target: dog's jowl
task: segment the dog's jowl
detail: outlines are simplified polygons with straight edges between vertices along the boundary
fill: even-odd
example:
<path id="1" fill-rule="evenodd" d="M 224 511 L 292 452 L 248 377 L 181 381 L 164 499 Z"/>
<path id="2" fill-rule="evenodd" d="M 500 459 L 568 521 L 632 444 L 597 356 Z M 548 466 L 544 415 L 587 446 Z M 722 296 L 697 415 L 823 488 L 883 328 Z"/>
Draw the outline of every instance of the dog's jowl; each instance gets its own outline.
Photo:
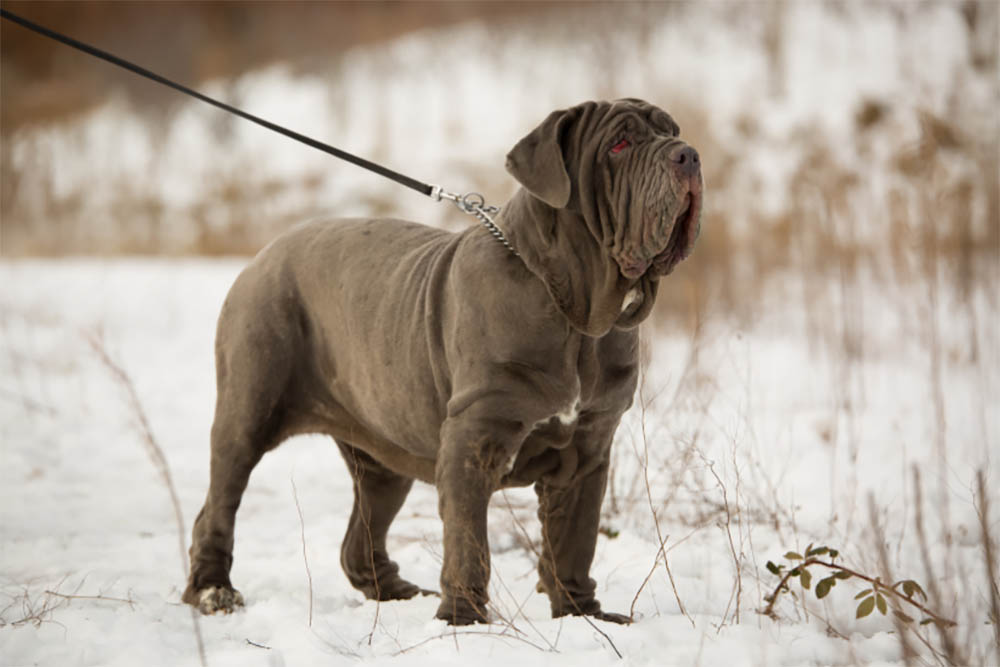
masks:
<path id="1" fill-rule="evenodd" d="M 479 226 L 456 234 L 400 220 L 356 219 L 314 222 L 294 228 L 261 251 L 236 280 L 221 311 L 216 338 L 217 402 L 212 430 L 210 488 L 194 525 L 190 577 L 183 599 L 206 613 L 233 611 L 245 598 L 230 583 L 235 516 L 252 470 L 265 453 L 296 433 L 324 433 L 335 439 L 354 481 L 354 505 L 340 552 L 349 582 L 371 599 L 411 598 L 423 589 L 403 579 L 386 550 L 386 535 L 415 478 L 437 486 L 444 538 L 438 617 L 455 624 L 485 622 L 490 563 L 487 539 L 487 505 L 492 493 L 506 486 L 535 485 L 543 534 L 538 573 L 554 615 L 583 614 L 621 623 L 629 618 L 602 611 L 590 575 L 613 435 L 637 385 L 639 323 L 651 312 L 660 280 L 690 254 L 699 231 L 703 196 L 699 154 L 679 138 L 679 128 L 667 113 L 638 99 L 587 103 L 554 112 L 513 147 L 505 167 L 522 186 L 496 219 L 517 255 Z"/>

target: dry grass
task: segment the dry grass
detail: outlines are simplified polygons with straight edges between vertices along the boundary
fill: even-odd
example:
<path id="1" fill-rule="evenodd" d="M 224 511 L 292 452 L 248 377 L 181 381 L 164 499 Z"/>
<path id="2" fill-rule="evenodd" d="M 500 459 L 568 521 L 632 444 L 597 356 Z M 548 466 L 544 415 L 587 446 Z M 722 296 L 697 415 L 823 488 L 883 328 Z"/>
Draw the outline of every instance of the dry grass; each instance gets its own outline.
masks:
<path id="1" fill-rule="evenodd" d="M 181 504 L 170 470 L 166 455 L 154 435 L 144 407 L 131 377 L 123 367 L 113 359 L 100 335 L 96 334 L 88 337 L 88 342 L 95 356 L 124 392 L 131 413 L 136 422 L 138 434 L 165 488 L 169 494 L 177 531 L 180 562 L 182 567 L 182 575 L 185 579 L 188 574 L 188 555 L 185 543 L 186 526 L 182 515 Z M 205 650 L 198 613 L 194 606 L 189 606 L 200 663 L 203 667 L 207 664 Z"/>
<path id="2" fill-rule="evenodd" d="M 968 295 L 973 285 L 997 279 L 1000 227 L 997 126 L 976 109 L 963 106 L 963 82 L 955 81 L 952 108 L 946 118 L 879 99 L 866 100 L 855 112 L 853 135 L 846 138 L 854 158 L 844 159 L 843 137 L 829 138 L 818 128 L 800 127 L 783 139 L 786 154 L 800 156 L 786 184 L 786 206 L 780 212 L 764 212 L 750 154 L 771 148 L 758 120 L 745 114 L 726 126 L 712 125 L 709 102 L 664 91 L 686 138 L 702 152 L 708 191 L 701 238 L 693 259 L 681 265 L 659 297 L 656 318 L 661 326 L 692 331 L 708 316 L 726 312 L 746 321 L 754 318 L 763 296 L 791 271 L 807 278 L 800 298 L 817 337 L 824 336 L 822 318 L 835 296 L 823 287 L 832 281 L 851 287 L 862 274 L 887 282 L 910 282 L 926 269 L 925 252 L 932 251 L 957 292 Z M 87 81 L 79 72 L 94 72 L 93 89 L 122 84 L 137 113 L 162 134 L 170 120 L 169 106 L 155 87 L 101 68 L 3 22 L 4 88 L 18 87 L 19 95 L 2 95 L 0 207 L 4 255 L 121 254 L 250 255 L 293 223 L 325 212 L 319 196 L 325 178 L 319 172 L 293 182 L 270 178 L 254 180 L 253 164 L 232 164 L 224 155 L 205 197 L 178 216 L 154 190 L 128 182 L 116 184 L 110 220 L 95 221 L 80 216 L 88 197 L 87 185 L 67 191 L 58 188 L 54 157 L 40 154 L 15 162 L 10 155 L 16 131 L 30 118 L 71 119 L 93 104 L 67 88 L 37 95 L 61 99 L 51 117 L 38 113 L 35 88 L 53 80 Z M 167 8 L 122 11 L 115 3 L 14 4 L 10 8 L 121 49 L 132 46 L 156 68 L 192 83 L 223 75 L 234 76 L 277 60 L 279 53 L 304 72 L 322 71 L 339 49 L 392 37 L 421 26 L 442 25 L 473 17 L 497 22 L 496 30 L 514 32 L 533 25 L 560 25 L 559 14 L 518 22 L 523 6 L 434 3 L 422 7 L 367 5 L 363 13 L 346 3 L 321 7 L 308 3 L 295 13 L 280 5 L 259 2 L 251 12 L 203 3 L 173 3 L 170 8 L 172 30 L 193 47 L 163 61 L 164 53 L 178 53 L 156 40 L 120 44 L 113 38 L 125 24 L 136 34 L 146 34 Z M 581 13 L 574 28 L 608 53 L 607 80 L 613 80 L 618 46 L 604 34 L 608 12 L 597 6 Z M 643 49 L 650 22 L 678 7 L 631 7 L 616 14 L 615 22 L 636 34 L 635 48 Z M 780 4 L 769 5 L 761 47 L 779 73 L 785 36 Z M 509 192 L 509 179 L 497 168 L 470 167 L 469 181 L 485 191 Z M 964 14 L 971 27 L 989 25 L 991 8 L 970 3 Z M 372 216 L 399 212 L 394 201 L 378 197 L 365 202 Z M 859 354 L 856 320 L 841 334 L 845 346 Z M 972 43 L 977 67 L 989 68 L 981 38 Z M 922 130 L 916 143 L 902 128 L 915 116 Z M 552 28 L 551 39 L 580 39 L 572 30 Z M 769 94 L 780 94 L 783 83 L 776 79 Z M 296 30 L 274 30 L 292 21 Z M 199 38 L 210 27 L 213 41 Z"/>
<path id="3" fill-rule="evenodd" d="M 477 18 L 497 20 L 538 9 L 529 3 L 368 2 L 360 0 L 320 3 L 303 0 L 267 0 L 251 3 L 224 3 L 183 0 L 167 4 L 108 0 L 35 2 L 31 0 L 14 0 L 3 3 L 6 10 L 134 60 L 153 70 L 193 86 L 215 78 L 236 76 L 278 61 L 291 61 L 296 67 L 308 69 L 320 61 L 361 45 L 377 43 L 413 31 Z M 96 67 L 58 45 L 5 21 L 0 24 L 0 71 L 5 87 L 17 88 L 18 95 L 4 95 L 0 103 L 5 134 L 33 124 L 63 121 L 104 101 L 108 87 L 120 87 L 140 112 L 156 118 L 177 101 L 173 93 L 137 80 L 109 67 Z"/>

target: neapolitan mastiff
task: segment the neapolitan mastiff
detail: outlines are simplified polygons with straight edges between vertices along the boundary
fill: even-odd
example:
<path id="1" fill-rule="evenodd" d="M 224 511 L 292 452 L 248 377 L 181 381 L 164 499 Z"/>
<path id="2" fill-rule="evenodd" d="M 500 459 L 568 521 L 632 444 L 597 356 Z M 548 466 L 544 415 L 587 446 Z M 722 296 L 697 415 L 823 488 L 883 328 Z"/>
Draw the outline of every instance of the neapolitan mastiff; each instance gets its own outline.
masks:
<path id="1" fill-rule="evenodd" d="M 668 114 L 643 100 L 588 103 L 552 113 L 509 152 L 505 167 L 522 186 L 496 220 L 519 255 L 515 255 L 478 225 L 456 234 L 404 221 L 362 219 L 309 223 L 284 234 L 259 253 L 236 280 L 221 310 L 216 339 L 217 403 L 211 438 L 210 489 L 194 525 L 189 583 L 182 599 L 208 613 L 231 611 L 244 600 L 230 583 L 235 515 L 250 475 L 263 454 L 294 434 L 325 433 L 335 438 L 354 480 L 354 504 L 340 555 L 348 580 L 368 597 L 382 600 L 410 598 L 422 589 L 401 578 L 386 549 L 386 535 L 415 478 L 437 486 L 444 538 L 439 617 L 455 625 L 485 621 L 490 564 L 486 510 L 492 493 L 503 487 L 535 484 L 543 535 L 539 574 L 554 616 L 581 614 L 627 623 L 627 617 L 602 611 L 589 571 L 594 554 L 613 435 L 634 394 L 638 372 L 638 325 L 652 309 L 659 280 L 690 254 L 701 224 L 702 184 L 698 153 L 678 138 L 679 128 Z"/>

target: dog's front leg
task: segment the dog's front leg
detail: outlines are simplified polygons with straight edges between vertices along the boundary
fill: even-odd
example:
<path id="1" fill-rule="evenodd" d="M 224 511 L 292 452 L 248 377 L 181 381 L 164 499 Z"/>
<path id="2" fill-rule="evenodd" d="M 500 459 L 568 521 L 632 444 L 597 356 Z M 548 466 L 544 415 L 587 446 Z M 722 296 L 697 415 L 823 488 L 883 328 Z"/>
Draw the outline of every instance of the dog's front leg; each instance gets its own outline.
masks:
<path id="1" fill-rule="evenodd" d="M 517 441 L 519 425 L 501 420 L 464 416 L 446 420 L 441 432 L 441 448 L 438 454 L 435 475 L 439 498 L 439 512 L 443 522 L 444 554 L 441 576 L 442 600 L 436 615 L 454 626 L 487 621 L 488 586 L 490 574 L 490 561 L 487 531 L 487 509 L 491 494 L 496 489 L 503 471 L 503 467 Z"/>
<path id="2" fill-rule="evenodd" d="M 555 486 L 542 480 L 535 487 L 539 500 L 539 516 L 542 526 L 543 548 L 539 566 L 541 588 L 549 595 L 553 618 L 568 615 L 585 615 L 620 624 L 631 623 L 629 616 L 603 611 L 595 595 L 596 584 L 589 574 L 596 547 L 600 517 L 600 511 L 608 475 L 608 464 L 606 459 L 567 485 Z"/>

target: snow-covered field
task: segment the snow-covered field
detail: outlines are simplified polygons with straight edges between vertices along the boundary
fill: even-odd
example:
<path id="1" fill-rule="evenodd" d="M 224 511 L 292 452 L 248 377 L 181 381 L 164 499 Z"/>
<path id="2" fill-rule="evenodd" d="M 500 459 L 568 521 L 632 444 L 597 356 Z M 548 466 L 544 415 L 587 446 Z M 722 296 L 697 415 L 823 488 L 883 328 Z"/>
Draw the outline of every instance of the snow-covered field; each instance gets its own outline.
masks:
<path id="1" fill-rule="evenodd" d="M 351 503 L 350 481 L 334 445 L 324 437 L 298 438 L 268 455 L 255 472 L 238 517 L 233 581 L 247 595 L 247 608 L 233 616 L 203 618 L 199 623 L 209 665 L 339 664 L 357 660 L 386 664 L 611 664 L 618 650 L 629 665 L 898 664 L 902 652 L 891 621 L 877 614 L 855 621 L 851 597 L 863 587 L 845 581 L 822 602 L 809 595 L 808 612 L 787 597 L 778 604 L 779 621 L 758 614 L 776 581 L 763 564 L 815 541 L 840 549 L 843 563 L 873 575 L 880 573 L 866 497 L 873 495 L 895 579 L 914 578 L 928 589 L 915 533 L 911 465 L 923 473 L 924 514 L 941 614 L 955 619 L 971 660 L 995 664 L 977 517 L 973 501 L 974 470 L 982 467 L 990 483 L 994 537 L 1000 502 L 996 492 L 998 427 L 993 397 L 1000 391 L 995 312 L 979 336 L 980 358 L 974 364 L 964 353 L 965 331 L 956 326 L 941 331 L 940 387 L 934 387 L 926 345 L 877 293 L 868 296 L 874 314 L 865 333 L 866 361 L 848 372 L 834 347 L 810 350 L 801 319 L 783 294 L 773 293 L 753 325 L 736 326 L 719 317 L 697 336 L 648 335 L 652 360 L 637 406 L 626 416 L 616 441 L 615 479 L 605 503 L 605 527 L 593 570 L 605 608 L 637 614 L 631 627 L 549 617 L 546 598 L 535 592 L 534 558 L 525 535 L 538 539 L 531 490 L 497 494 L 491 515 L 493 625 L 454 630 L 433 619 L 436 598 L 376 604 L 352 589 L 339 568 L 338 551 Z M 178 602 L 185 580 L 169 493 L 152 461 L 128 394 L 95 352 L 93 340 L 126 371 L 172 474 L 183 512 L 185 540 L 206 488 L 209 432 L 214 395 L 212 344 L 216 312 L 243 260 L 111 261 L 10 261 L 0 266 L 2 284 L 0 525 L 2 550 L 0 653 L 3 665 L 197 665 L 198 657 L 190 610 Z M 434 489 L 418 484 L 392 529 L 389 548 L 409 579 L 436 588 L 441 549 Z M 935 390 L 943 398 L 945 451 L 935 451 Z M 658 557 L 658 532 L 665 538 L 676 594 Z"/>

